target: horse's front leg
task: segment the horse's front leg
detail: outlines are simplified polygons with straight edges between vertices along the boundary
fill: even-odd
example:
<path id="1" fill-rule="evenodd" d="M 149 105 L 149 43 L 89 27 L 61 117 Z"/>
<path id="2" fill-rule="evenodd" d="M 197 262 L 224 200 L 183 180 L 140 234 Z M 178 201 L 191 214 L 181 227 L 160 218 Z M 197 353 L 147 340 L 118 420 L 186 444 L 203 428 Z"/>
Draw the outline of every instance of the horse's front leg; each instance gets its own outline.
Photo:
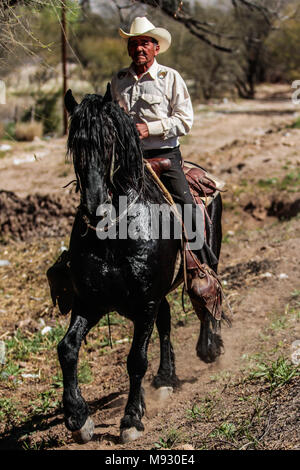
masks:
<path id="1" fill-rule="evenodd" d="M 134 334 L 131 349 L 127 361 L 127 368 L 130 380 L 130 390 L 124 416 L 121 421 L 120 428 L 120 432 L 121 442 L 126 443 L 136 439 L 144 432 L 144 427 L 141 420 L 144 414 L 145 409 L 144 394 L 142 386 L 142 380 L 146 372 L 148 364 L 147 355 L 148 344 L 152 333 L 157 310 L 157 308 L 152 301 L 143 314 L 137 315 L 134 321 Z"/>
<path id="2" fill-rule="evenodd" d="M 58 355 L 63 375 L 63 386 L 64 384 L 63 400 L 65 423 L 66 427 L 72 432 L 73 437 L 76 442 L 83 443 L 88 442 L 92 437 L 94 429 L 94 425 L 92 420 L 88 415 L 88 406 L 82 396 L 78 386 L 77 375 L 78 354 L 82 341 L 90 329 L 95 325 L 96 321 L 92 321 L 78 314 L 73 309 L 70 326 L 66 334 L 58 345 Z"/>
<path id="3" fill-rule="evenodd" d="M 166 298 L 163 298 L 159 308 L 156 323 L 159 334 L 160 342 L 160 365 L 157 374 L 154 378 L 152 384 L 157 389 L 159 389 L 161 399 L 173 392 L 173 387 L 177 387 L 179 384 L 179 380 L 176 375 L 175 364 L 175 357 L 172 345 L 170 340 L 171 324 L 170 306 Z"/>

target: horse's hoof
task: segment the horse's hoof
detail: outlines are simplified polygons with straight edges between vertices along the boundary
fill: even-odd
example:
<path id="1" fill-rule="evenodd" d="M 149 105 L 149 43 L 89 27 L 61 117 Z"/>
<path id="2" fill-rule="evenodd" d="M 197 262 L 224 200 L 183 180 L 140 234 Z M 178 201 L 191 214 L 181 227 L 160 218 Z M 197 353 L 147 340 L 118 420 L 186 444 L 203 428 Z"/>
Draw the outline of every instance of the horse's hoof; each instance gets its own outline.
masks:
<path id="1" fill-rule="evenodd" d="M 143 431 L 141 431 L 137 430 L 133 425 L 133 427 L 124 429 L 121 430 L 120 437 L 121 443 L 124 444 L 133 441 L 137 439 L 143 435 Z"/>
<path id="2" fill-rule="evenodd" d="M 75 442 L 82 444 L 84 444 L 90 441 L 94 433 L 94 424 L 93 420 L 89 417 L 88 417 L 85 423 L 82 427 L 81 429 L 72 432 L 72 436 Z"/>
<path id="3" fill-rule="evenodd" d="M 157 389 L 157 397 L 159 401 L 163 401 L 169 399 L 173 393 L 173 387 L 169 386 L 163 386 Z"/>

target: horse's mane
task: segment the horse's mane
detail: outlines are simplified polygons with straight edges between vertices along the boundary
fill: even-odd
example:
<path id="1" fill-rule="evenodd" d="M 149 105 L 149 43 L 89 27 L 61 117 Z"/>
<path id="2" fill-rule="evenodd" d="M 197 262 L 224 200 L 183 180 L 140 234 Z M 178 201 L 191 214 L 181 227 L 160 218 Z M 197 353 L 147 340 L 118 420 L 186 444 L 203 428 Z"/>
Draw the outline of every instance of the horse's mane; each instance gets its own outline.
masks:
<path id="1" fill-rule="evenodd" d="M 93 94 L 88 94 L 75 109 L 71 118 L 68 141 L 68 154 L 72 156 L 76 174 L 84 172 L 91 165 L 103 174 L 108 175 L 110 171 L 113 158 L 113 183 L 115 187 L 126 192 L 132 189 L 139 193 L 143 199 L 152 199 L 157 191 L 153 191 L 155 185 L 144 171 L 143 156 L 139 136 L 133 121 L 117 103 L 110 101 L 106 102 L 101 95 Z"/>

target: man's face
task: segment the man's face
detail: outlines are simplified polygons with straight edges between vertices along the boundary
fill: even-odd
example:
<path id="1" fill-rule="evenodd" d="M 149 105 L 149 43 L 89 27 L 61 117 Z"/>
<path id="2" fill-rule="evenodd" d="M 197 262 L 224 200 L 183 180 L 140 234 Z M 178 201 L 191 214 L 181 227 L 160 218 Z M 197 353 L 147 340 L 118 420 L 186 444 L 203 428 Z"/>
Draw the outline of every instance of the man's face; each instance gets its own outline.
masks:
<path id="1" fill-rule="evenodd" d="M 147 65 L 147 64 L 151 65 L 154 61 L 154 57 L 159 53 L 159 45 L 154 43 L 150 37 L 146 36 L 139 36 L 137 37 L 133 37 L 128 40 L 128 51 L 129 55 L 132 59 L 135 65 Z"/>

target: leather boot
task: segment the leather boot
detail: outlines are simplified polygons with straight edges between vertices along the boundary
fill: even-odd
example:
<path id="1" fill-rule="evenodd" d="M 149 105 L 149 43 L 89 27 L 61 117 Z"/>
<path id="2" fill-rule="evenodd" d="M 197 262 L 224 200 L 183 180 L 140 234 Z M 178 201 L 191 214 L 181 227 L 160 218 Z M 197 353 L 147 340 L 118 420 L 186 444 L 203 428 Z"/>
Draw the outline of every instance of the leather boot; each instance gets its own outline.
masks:
<path id="1" fill-rule="evenodd" d="M 206 264 L 201 264 L 196 260 L 196 256 L 189 251 L 186 251 L 187 284 L 187 290 L 194 308 L 198 316 L 205 307 L 216 320 L 220 321 L 222 316 L 222 289 L 221 284 L 215 272 Z"/>

